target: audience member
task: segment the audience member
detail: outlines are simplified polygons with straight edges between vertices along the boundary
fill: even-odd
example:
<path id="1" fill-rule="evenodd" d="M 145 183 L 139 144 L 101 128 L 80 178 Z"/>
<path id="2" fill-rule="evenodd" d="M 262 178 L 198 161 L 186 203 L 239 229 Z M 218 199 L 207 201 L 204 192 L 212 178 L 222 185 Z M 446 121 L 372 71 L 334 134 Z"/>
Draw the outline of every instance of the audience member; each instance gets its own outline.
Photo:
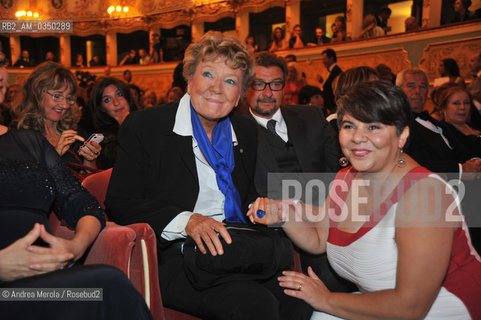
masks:
<path id="1" fill-rule="evenodd" d="M 77 90 L 77 83 L 72 73 L 60 64 L 52 62 L 44 62 L 38 66 L 28 78 L 23 86 L 21 103 L 14 107 L 15 120 L 17 128 L 30 129 L 40 132 L 50 143 L 80 180 L 89 174 L 89 169 L 97 169 L 97 164 L 96 160 L 100 153 L 102 147 L 97 143 L 93 141 L 86 144 L 85 139 L 92 133 L 86 132 L 78 132 L 77 125 L 80 120 L 81 113 L 75 99 L 75 94 Z"/>
<path id="2" fill-rule="evenodd" d="M 350 90 L 362 83 L 370 81 L 379 80 L 378 76 L 376 72 L 373 68 L 365 66 L 353 68 L 347 70 L 343 72 L 337 77 L 337 81 L 333 86 L 335 97 L 336 102 Z M 339 132 L 338 121 L 337 109 L 336 109 L 328 115 L 327 120 L 331 125 L 337 133 Z"/>
<path id="3" fill-rule="evenodd" d="M 89 104 L 93 113 L 94 123 L 96 130 L 104 135 L 103 148 L 99 157 L 100 167 L 104 169 L 113 168 L 117 154 L 117 134 L 120 126 L 123 122 L 130 112 L 137 110 L 137 105 L 131 93 L 129 85 L 118 79 L 111 77 L 105 77 L 98 80 L 93 88 Z"/>
<path id="4" fill-rule="evenodd" d="M 472 71 L 474 79 L 475 78 L 481 78 L 481 53 L 478 53 L 471 56 L 469 63 L 470 70 Z"/>
<path id="5" fill-rule="evenodd" d="M 471 159 L 477 159 L 481 158 L 481 131 L 475 129 L 468 124 L 470 116 L 472 101 L 470 94 L 464 87 L 452 86 L 440 92 L 439 99 L 439 104 L 444 116 L 443 129 L 447 131 L 451 134 L 453 146 L 462 155 L 461 162 L 467 161 Z M 481 186 L 481 181 L 477 178 L 472 181 L 464 181 L 464 195 L 461 200 L 464 215 L 468 224 L 474 248 L 479 251 L 481 248 L 481 217 L 478 212 L 481 205 L 479 194 Z"/>
<path id="6" fill-rule="evenodd" d="M 391 27 L 389 26 L 388 25 L 388 21 L 391 15 L 392 11 L 390 8 L 386 7 L 382 8 L 379 14 L 375 17 L 377 26 L 379 26 L 384 32 L 384 34 L 386 34 L 391 31 Z"/>
<path id="7" fill-rule="evenodd" d="M 247 36 L 245 42 L 248 49 L 251 53 L 255 53 L 260 51 L 259 48 L 255 42 L 255 37 L 251 34 Z"/>
<path id="8" fill-rule="evenodd" d="M 315 29 L 315 34 L 311 42 L 308 43 L 308 46 L 316 46 L 328 43 L 331 41 L 331 38 L 327 37 L 325 34 L 323 29 L 319 27 Z"/>
<path id="9" fill-rule="evenodd" d="M 469 92 L 473 100 L 473 103 L 471 109 L 471 117 L 469 121 L 469 124 L 476 129 L 481 131 L 481 78 L 474 78 L 468 87 Z"/>
<path id="10" fill-rule="evenodd" d="M 83 55 L 81 54 L 76 54 L 75 58 L 75 62 L 73 67 L 84 68 L 85 68 Z"/>
<path id="11" fill-rule="evenodd" d="M 294 26 L 293 31 L 291 37 L 289 41 L 289 48 L 294 48 L 294 49 L 306 47 L 306 41 L 303 39 L 302 30 L 301 26 L 298 24 Z"/>
<path id="12" fill-rule="evenodd" d="M 300 90 L 299 95 L 299 104 L 302 105 L 308 105 L 316 107 L 320 109 L 324 116 L 326 116 L 326 112 L 324 106 L 324 101 L 323 94 L 322 90 L 318 87 L 316 86 L 306 85 Z"/>
<path id="13" fill-rule="evenodd" d="M 339 168 L 338 162 L 340 152 L 336 135 L 318 108 L 299 106 L 281 106 L 288 69 L 282 58 L 270 53 L 263 53 L 255 57 L 255 79 L 252 83 L 246 95 L 249 108 L 248 116 L 257 122 L 258 143 L 257 148 L 257 163 L 255 177 L 256 189 L 259 195 L 277 198 L 282 198 L 281 186 L 268 183 L 268 173 L 305 173 L 336 172 Z M 338 292 L 348 289 L 345 283 L 340 283 L 337 276 L 330 269 L 325 255 L 319 256 L 313 256 L 302 253 L 301 260 L 306 270 L 309 265 L 321 274 L 322 278 L 330 281 L 329 285 Z M 295 179 L 299 181 L 303 179 Z"/>
<path id="14" fill-rule="evenodd" d="M 468 124 L 471 109 L 472 99 L 467 89 L 459 86 L 451 86 L 442 91 L 439 95 L 439 104 L 441 109 L 444 114 L 444 122 L 449 131 L 453 133 L 453 141 L 455 146 L 463 149 L 465 156 L 465 161 L 475 157 L 481 158 L 481 148 L 480 131 L 473 128 Z"/>
<path id="15" fill-rule="evenodd" d="M 373 14 L 370 14 L 366 15 L 363 21 L 363 28 L 359 34 L 357 39 L 364 39 L 382 36 L 386 34 L 385 33 L 384 31 L 381 27 L 377 26 L 376 18 Z"/>
<path id="16" fill-rule="evenodd" d="M 286 50 L 289 46 L 285 39 L 284 32 L 280 27 L 275 27 L 274 31 L 272 34 L 272 42 L 269 51 L 272 52 L 283 50 Z"/>
<path id="17" fill-rule="evenodd" d="M 109 77 L 111 74 L 111 66 L 108 64 L 107 64 L 104 69 L 104 77 Z"/>
<path id="18" fill-rule="evenodd" d="M 163 62 L 163 50 L 161 46 L 160 39 L 160 35 L 156 33 L 152 33 L 154 34 L 151 34 L 151 39 L 150 43 L 151 47 L 150 52 L 151 61 L 154 63 L 158 63 Z"/>
<path id="19" fill-rule="evenodd" d="M 168 91 L 166 97 L 167 95 L 167 103 L 175 102 L 180 100 L 184 94 L 184 92 L 181 88 L 177 87 L 171 87 Z"/>
<path id="20" fill-rule="evenodd" d="M 446 58 L 440 62 L 438 70 L 442 78 L 436 78 L 434 81 L 434 87 L 439 86 L 447 82 L 451 82 L 460 85 L 464 87 L 465 85 L 464 79 L 460 75 L 459 68 L 457 63 L 454 59 L 450 58 Z"/>
<path id="21" fill-rule="evenodd" d="M 132 74 L 130 70 L 128 69 L 126 69 L 123 73 L 123 79 L 127 84 L 131 84 L 132 80 Z"/>
<path id="22" fill-rule="evenodd" d="M 343 42 L 350 39 L 351 38 L 347 37 L 346 28 L 346 22 L 344 16 L 337 16 L 335 20 L 335 33 L 334 33 L 332 38 L 331 43 L 336 43 Z"/>
<path id="23" fill-rule="evenodd" d="M 141 48 L 140 50 L 139 48 L 139 64 L 142 65 L 146 65 L 150 64 L 151 60 L 151 58 L 147 53 L 145 49 Z"/>
<path id="24" fill-rule="evenodd" d="M 27 50 L 23 50 L 22 49 L 20 58 L 17 60 L 13 66 L 19 68 L 31 67 L 35 66 L 35 65 L 34 61 L 30 58 L 29 51 Z"/>
<path id="25" fill-rule="evenodd" d="M 120 316 L 138 319 L 152 319 L 145 301 L 122 272 L 110 266 L 95 265 L 70 267 L 79 261 L 105 224 L 104 214 L 96 200 L 80 186 L 58 155 L 41 134 L 34 131 L 17 129 L 0 126 L 0 173 L 2 180 L 0 191 L 0 214 L 2 222 L 0 229 L 0 288 L 6 288 L 102 288 L 102 300 L 97 302 L 61 301 L 56 300 L 36 302 L 28 301 L 1 301 L 0 306 L 3 314 L 24 319 L 114 319 Z M 59 238 L 51 234 L 49 219 L 52 209 L 59 218 L 76 231 L 72 239 Z M 4 91 L 0 89 L 0 104 L 2 104 Z"/>
<path id="26" fill-rule="evenodd" d="M 292 61 L 287 64 L 287 68 L 288 72 L 283 92 L 284 98 L 281 102 L 286 105 L 294 105 L 298 104 L 299 100 L 299 93 L 301 89 L 306 83 L 305 79 L 301 75 L 298 69 L 296 62 Z"/>
<path id="27" fill-rule="evenodd" d="M 53 52 L 49 51 L 47 53 L 46 51 L 45 60 L 46 61 L 56 62 L 55 60 L 55 56 Z"/>
<path id="28" fill-rule="evenodd" d="M 0 125 L 4 125 L 8 126 L 9 125 L 11 120 L 10 109 L 8 105 L 3 102 L 6 100 L 7 93 L 8 79 L 8 73 L 6 69 L 2 66 L 1 68 L 0 66 Z"/>
<path id="29" fill-rule="evenodd" d="M 171 87 L 178 87 L 185 91 L 187 87 L 187 83 L 183 75 L 183 62 L 181 62 L 175 67 L 173 75 L 173 81 Z"/>
<path id="30" fill-rule="evenodd" d="M 379 80 L 383 80 L 393 84 L 395 84 L 396 76 L 392 71 L 392 69 L 388 66 L 385 64 L 380 64 L 376 66 L 376 72 L 379 79 Z"/>
<path id="31" fill-rule="evenodd" d="M 131 111 L 139 110 L 144 108 L 144 106 L 142 103 L 143 90 L 140 89 L 140 87 L 134 84 L 129 84 L 130 94 L 131 92 L 132 97 L 134 100 L 137 107 L 138 108 Z"/>
<path id="32" fill-rule="evenodd" d="M 431 117 L 438 121 L 440 121 L 444 120 L 444 112 L 441 108 L 440 102 L 439 99 L 442 92 L 447 89 L 453 87 L 458 87 L 459 85 L 453 82 L 447 82 L 439 86 L 433 87 L 429 96 L 434 106 L 434 109 L 430 112 Z"/>
<path id="33" fill-rule="evenodd" d="M 286 294 L 306 301 L 316 310 L 311 319 L 400 318 L 453 319 L 481 318 L 481 308 L 477 299 L 481 294 L 481 258 L 472 248 L 459 205 L 459 197 L 450 185 L 402 152 L 409 136 L 410 106 L 404 93 L 393 85 L 383 81 L 362 83 L 338 100 L 341 148 L 353 166 L 339 171 L 327 200 L 321 208 L 292 200 L 283 202 L 260 198 L 251 206 L 248 215 L 252 222 L 272 225 L 282 223 L 282 228 L 298 247 L 314 254 L 327 253 L 331 265 L 341 276 L 354 282 L 361 291 L 351 294 L 331 292 L 310 267 L 307 275 L 287 270 L 279 280 Z M 263 215 L 255 214 L 262 209 Z"/>
<path id="34" fill-rule="evenodd" d="M 95 55 L 95 57 L 94 55 L 90 61 L 89 60 L 89 65 L 90 67 L 97 66 L 101 66 L 105 64 L 104 62 L 100 60 L 99 56 Z"/>
<path id="35" fill-rule="evenodd" d="M 9 61 L 6 54 L 0 50 L 0 67 L 5 67 L 9 66 Z"/>
<path id="36" fill-rule="evenodd" d="M 139 58 L 135 49 L 131 49 L 128 54 L 124 56 L 124 58 L 120 61 L 119 66 L 126 65 L 138 64 L 139 62 Z"/>
<path id="37" fill-rule="evenodd" d="M 154 106 L 158 105 L 157 100 L 157 96 L 155 92 L 150 90 L 144 93 L 142 97 L 142 101 L 143 108 L 153 107 Z"/>
<path id="38" fill-rule="evenodd" d="M 478 18 L 476 13 L 469 10 L 470 5 L 471 7 L 472 1 L 470 0 L 455 0 L 453 1 L 454 13 L 455 13 L 454 18 L 452 22 L 461 22 L 470 20 Z"/>
<path id="39" fill-rule="evenodd" d="M 19 84 L 15 84 L 15 83 L 7 87 L 6 97 L 5 98 L 4 105 L 7 105 L 11 110 L 15 104 L 15 102 L 19 96 L 19 94 L 21 91 L 21 87 Z"/>
<path id="40" fill-rule="evenodd" d="M 405 26 L 405 31 L 406 33 L 411 32 L 415 32 L 420 30 L 419 24 L 416 18 L 412 16 L 408 17 L 407 17 L 404 22 Z"/>
<path id="41" fill-rule="evenodd" d="M 111 178 L 106 200 L 110 218 L 121 224 L 140 222 L 148 222 L 159 237 L 159 278 L 164 306 L 206 319 L 309 319 L 311 311 L 306 304 L 296 299 L 288 299 L 276 282 L 277 274 L 266 279 L 241 281 L 230 280 L 225 272 L 219 274 L 225 281 L 217 286 L 205 285 L 201 291 L 198 284 L 184 272 L 188 259 L 182 252 L 191 252 L 189 242 L 194 241 L 200 256 L 223 264 L 224 259 L 238 244 L 245 248 L 241 239 L 232 240 L 228 230 L 222 221 L 226 219 L 227 223 L 244 221 L 248 205 L 256 196 L 253 178 L 256 159 L 256 129 L 251 121 L 231 112 L 247 88 L 253 74 L 252 57 L 241 41 L 212 31 L 207 33 L 196 43 L 191 44 L 185 52 L 184 65 L 184 75 L 188 82 L 188 93 L 178 102 L 143 110 L 130 115 L 119 131 L 119 153 Z M 253 279 L 267 270 L 257 269 L 248 276 Z M 249 263 L 253 255 L 247 255 L 244 263 Z M 239 260 L 239 255 L 231 257 Z"/>
<path id="42" fill-rule="evenodd" d="M 465 178 L 467 173 L 476 173 L 481 171 L 481 160 L 469 160 L 462 163 L 460 154 L 453 147 L 446 132 L 442 130 L 439 122 L 431 117 L 424 109 L 425 104 L 427 100 L 429 83 L 427 75 L 420 69 L 413 68 L 401 71 L 397 76 L 396 85 L 402 88 L 408 98 L 413 116 L 410 126 L 410 142 L 406 148 L 405 152 L 411 156 L 417 162 L 431 171 L 442 173 L 449 173 L 451 172 L 459 174 L 456 178 Z"/>
<path id="43" fill-rule="evenodd" d="M 329 73 L 329 77 L 325 80 L 319 75 L 318 81 L 323 84 L 323 89 L 325 102 L 325 106 L 329 114 L 336 110 L 336 107 L 332 85 L 335 78 L 342 72 L 341 68 L 337 64 L 337 57 L 336 52 L 332 49 L 327 49 L 322 52 L 321 57 L 322 62 L 325 67 Z"/>

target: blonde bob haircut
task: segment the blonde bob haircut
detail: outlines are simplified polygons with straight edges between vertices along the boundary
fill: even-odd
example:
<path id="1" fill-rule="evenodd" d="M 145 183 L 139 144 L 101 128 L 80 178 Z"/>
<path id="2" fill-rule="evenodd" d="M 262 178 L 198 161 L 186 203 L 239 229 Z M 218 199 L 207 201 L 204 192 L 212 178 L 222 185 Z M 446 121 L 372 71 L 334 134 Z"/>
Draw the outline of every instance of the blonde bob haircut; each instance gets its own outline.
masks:
<path id="1" fill-rule="evenodd" d="M 15 121 L 16 119 L 18 128 L 32 129 L 45 134 L 44 116 L 45 112 L 42 104 L 43 96 L 47 90 L 57 90 L 66 87 L 69 89 L 69 95 L 74 96 L 77 90 L 77 83 L 73 74 L 66 68 L 60 64 L 52 62 L 44 62 L 38 66 L 26 81 L 22 89 L 20 103 L 14 107 Z M 56 123 L 54 123 L 54 128 L 59 132 L 70 129 L 75 129 L 81 115 L 78 105 L 75 103 L 66 110 L 65 115 Z"/>
<path id="2" fill-rule="evenodd" d="M 245 46 L 240 40 L 230 36 L 224 35 L 221 32 L 209 31 L 197 42 L 192 44 L 187 48 L 183 62 L 183 72 L 184 78 L 188 81 L 194 74 L 198 65 L 202 61 L 212 61 L 219 57 L 225 57 L 227 66 L 235 70 L 240 69 L 242 72 L 242 85 L 241 89 L 242 93 L 246 92 L 254 75 L 253 58 L 251 54 Z"/>

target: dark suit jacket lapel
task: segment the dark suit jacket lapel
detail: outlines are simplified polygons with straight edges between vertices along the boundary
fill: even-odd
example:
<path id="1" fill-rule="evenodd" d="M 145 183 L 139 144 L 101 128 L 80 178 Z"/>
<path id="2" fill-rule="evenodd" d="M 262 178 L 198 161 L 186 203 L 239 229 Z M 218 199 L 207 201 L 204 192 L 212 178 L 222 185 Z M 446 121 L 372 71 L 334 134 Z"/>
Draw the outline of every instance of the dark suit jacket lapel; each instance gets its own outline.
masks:
<path id="1" fill-rule="evenodd" d="M 185 165 L 196 181 L 198 181 L 198 176 L 196 168 L 195 160 L 195 156 L 193 152 L 192 143 L 192 137 L 188 136 L 182 136 L 175 133 L 173 131 L 173 126 L 175 122 L 175 118 L 171 121 L 172 127 L 165 135 L 165 139 L 166 138 L 171 148 L 171 152 L 177 152 L 181 157 Z"/>
<path id="2" fill-rule="evenodd" d="M 266 129 L 259 125 L 253 117 L 249 111 L 247 116 L 255 122 L 258 134 L 258 139 L 257 144 L 258 142 L 257 155 L 257 162 L 259 163 L 270 171 L 278 172 L 279 170 L 277 163 L 273 156 L 273 153 L 271 149 L 270 145 L 267 140 L 267 135 L 268 133 Z"/>

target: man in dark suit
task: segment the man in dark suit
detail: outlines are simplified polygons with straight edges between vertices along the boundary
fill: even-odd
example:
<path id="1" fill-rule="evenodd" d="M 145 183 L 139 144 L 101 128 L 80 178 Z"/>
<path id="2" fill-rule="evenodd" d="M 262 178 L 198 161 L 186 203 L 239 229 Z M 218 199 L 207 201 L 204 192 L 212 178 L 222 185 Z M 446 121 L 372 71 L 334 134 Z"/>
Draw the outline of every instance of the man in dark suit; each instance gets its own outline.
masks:
<path id="1" fill-rule="evenodd" d="M 255 179 L 256 189 L 261 196 L 272 198 L 282 198 L 282 192 L 281 181 L 268 181 L 268 173 L 274 173 L 289 174 L 291 178 L 297 179 L 304 188 L 307 177 L 301 173 L 315 173 L 338 172 L 340 152 L 337 136 L 318 108 L 310 106 L 280 106 L 283 99 L 283 90 L 287 75 L 287 67 L 283 58 L 270 53 L 262 53 L 256 56 L 255 65 L 255 78 L 246 95 L 246 99 L 249 106 L 249 116 L 257 122 L 258 139 L 257 160 Z M 310 264 L 331 290 L 341 291 L 345 287 L 336 281 L 336 277 L 329 268 L 325 255 L 315 256 L 302 253 L 300 258 L 305 270 Z"/>
<path id="2" fill-rule="evenodd" d="M 333 49 L 327 49 L 322 52 L 321 57 L 322 62 L 328 71 L 329 75 L 325 82 L 321 76 L 318 80 L 323 84 L 323 88 L 325 103 L 325 107 L 331 112 L 335 112 L 336 108 L 335 100 L 333 91 L 332 84 L 335 78 L 341 73 L 342 73 L 342 69 L 337 65 L 337 55 Z"/>
<path id="3" fill-rule="evenodd" d="M 405 151 L 415 160 L 421 165 L 434 172 L 447 173 L 457 173 L 456 178 L 461 178 L 462 172 L 479 172 L 481 168 L 481 160 L 472 159 L 460 164 L 459 159 L 463 158 L 463 155 L 457 153 L 458 151 L 452 143 L 447 131 L 442 129 L 442 125 L 428 114 L 424 109 L 428 94 L 428 88 L 429 84 L 427 75 L 420 69 L 413 68 L 404 70 L 397 75 L 396 85 L 402 88 L 410 103 L 413 114 L 413 120 L 411 121 L 409 142 Z"/>
<path id="4" fill-rule="evenodd" d="M 28 50 L 22 50 L 20 58 L 15 62 L 14 67 L 23 68 L 27 67 L 31 67 L 35 66 L 35 65 L 32 59 L 30 58 Z"/>

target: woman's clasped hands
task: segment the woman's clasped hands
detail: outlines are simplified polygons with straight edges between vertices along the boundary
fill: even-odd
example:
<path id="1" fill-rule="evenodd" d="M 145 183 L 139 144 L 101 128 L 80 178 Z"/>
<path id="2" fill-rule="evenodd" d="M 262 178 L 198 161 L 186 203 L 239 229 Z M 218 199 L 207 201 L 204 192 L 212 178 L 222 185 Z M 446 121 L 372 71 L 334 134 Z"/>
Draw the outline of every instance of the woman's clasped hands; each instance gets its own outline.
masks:
<path id="1" fill-rule="evenodd" d="M 62 269 L 71 262 L 78 259 L 84 252 L 78 248 L 72 240 L 67 240 L 56 237 L 48 233 L 43 225 L 36 223 L 31 231 L 26 235 L 4 249 L 0 250 L 0 280 L 6 281 L 10 281 Z M 49 247 L 41 247 L 32 244 L 39 239 L 49 244 Z"/>

